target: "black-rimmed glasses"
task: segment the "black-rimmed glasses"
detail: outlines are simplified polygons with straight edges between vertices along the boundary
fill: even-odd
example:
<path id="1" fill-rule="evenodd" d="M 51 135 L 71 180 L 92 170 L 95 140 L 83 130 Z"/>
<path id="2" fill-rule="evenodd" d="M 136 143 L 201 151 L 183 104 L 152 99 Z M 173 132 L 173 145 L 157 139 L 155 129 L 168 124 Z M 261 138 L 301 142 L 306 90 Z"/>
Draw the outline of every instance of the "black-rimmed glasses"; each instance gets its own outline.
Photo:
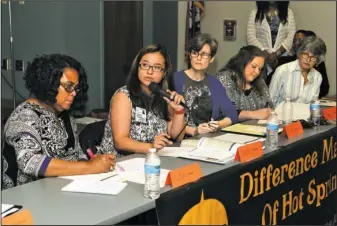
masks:
<path id="1" fill-rule="evenodd" d="M 211 54 L 203 52 L 199 53 L 200 52 L 194 51 L 192 49 L 191 53 L 191 57 L 195 58 L 199 57 L 200 54 L 201 58 L 205 59 L 209 59 L 211 56 Z"/>
<path id="2" fill-rule="evenodd" d="M 139 65 L 141 69 L 145 70 L 149 70 L 151 67 L 153 71 L 156 72 L 160 72 L 164 71 L 164 68 L 160 67 L 162 66 L 154 65 L 152 66 L 146 63 L 140 63 Z"/>

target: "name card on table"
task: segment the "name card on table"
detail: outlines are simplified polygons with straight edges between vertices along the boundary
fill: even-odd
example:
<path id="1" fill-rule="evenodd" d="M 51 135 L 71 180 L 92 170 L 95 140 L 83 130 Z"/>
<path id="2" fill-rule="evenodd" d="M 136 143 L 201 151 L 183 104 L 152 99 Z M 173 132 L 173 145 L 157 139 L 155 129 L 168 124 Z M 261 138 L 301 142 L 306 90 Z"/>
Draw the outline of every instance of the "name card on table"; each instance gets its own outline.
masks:
<path id="1" fill-rule="evenodd" d="M 336 120 L 336 107 L 330 107 L 332 108 L 327 108 L 322 110 L 322 116 L 323 116 L 325 120 L 329 121 L 330 120 Z"/>
<path id="2" fill-rule="evenodd" d="M 257 141 L 257 142 L 252 143 L 242 146 L 238 148 L 235 156 L 235 160 L 241 162 L 247 162 L 257 158 L 263 155 L 262 143 L 261 141 Z"/>
<path id="3" fill-rule="evenodd" d="M 11 215 L 7 216 L 4 218 L 2 218 L 2 225 L 34 225 L 32 216 L 29 210 L 25 209 L 17 212 Z"/>
<path id="4" fill-rule="evenodd" d="M 202 177 L 202 173 L 201 171 L 200 164 L 198 163 L 194 163 L 189 165 L 172 170 L 169 173 L 166 180 L 165 185 L 170 185 L 174 188 L 181 186 L 188 183 L 196 181 Z"/>
<path id="5" fill-rule="evenodd" d="M 304 133 L 302 125 L 299 121 L 295 122 L 294 122 L 287 125 L 283 128 L 282 135 L 288 138 L 289 139 L 295 137 Z"/>

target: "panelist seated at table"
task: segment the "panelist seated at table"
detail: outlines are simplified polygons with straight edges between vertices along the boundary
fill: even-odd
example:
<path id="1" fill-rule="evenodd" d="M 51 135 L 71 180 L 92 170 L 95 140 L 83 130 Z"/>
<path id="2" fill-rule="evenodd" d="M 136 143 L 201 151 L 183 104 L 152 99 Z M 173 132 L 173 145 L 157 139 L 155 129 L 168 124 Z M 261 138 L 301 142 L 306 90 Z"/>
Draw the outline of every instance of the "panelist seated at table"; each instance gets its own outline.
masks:
<path id="1" fill-rule="evenodd" d="M 183 95 L 185 100 L 188 111 L 186 111 L 188 122 L 186 129 L 186 135 L 195 136 L 199 134 L 211 133 L 235 123 L 237 120 L 237 112 L 227 96 L 225 88 L 221 84 L 219 80 L 213 75 L 206 73 L 209 66 L 214 60 L 218 47 L 218 41 L 208 34 L 200 34 L 189 42 L 187 61 L 191 68 L 174 73 L 173 78 L 174 89 L 179 93 Z"/>
<path id="2" fill-rule="evenodd" d="M 31 97 L 16 107 L 6 122 L 4 129 L 4 146 L 2 154 L 3 168 L 2 189 L 11 187 L 27 183 L 43 177 L 63 176 L 85 174 L 99 173 L 108 172 L 115 163 L 115 158 L 113 154 L 98 155 L 88 162 L 86 156 L 80 147 L 76 131 L 76 126 L 70 112 L 77 109 L 82 109 L 87 99 L 87 76 L 85 70 L 80 63 L 71 57 L 65 55 L 55 54 L 37 56 L 28 66 L 24 75 L 25 84 L 27 88 L 31 93 Z"/>
<path id="3" fill-rule="evenodd" d="M 268 88 L 264 80 L 266 77 L 266 71 L 265 54 L 258 47 L 250 45 L 241 48 L 238 54 L 231 58 L 228 63 L 215 75 L 226 89 L 226 93 L 238 111 L 239 119 L 241 121 L 252 119 L 267 119 L 272 111 L 271 107 L 273 107 L 270 98 Z"/>
<path id="4" fill-rule="evenodd" d="M 161 149 L 167 145 L 173 144 L 171 140 L 179 139 L 178 134 L 184 135 L 184 126 L 185 122 L 184 115 L 184 108 L 178 103 L 183 102 L 183 97 L 176 92 L 168 90 L 168 76 L 170 76 L 172 67 L 169 55 L 165 47 L 158 44 L 152 44 L 141 49 L 133 61 L 127 80 L 127 84 L 116 91 L 111 100 L 109 115 L 101 144 L 97 147 L 98 153 L 113 153 L 119 156 L 134 153 L 148 153 L 150 148 Z M 150 83 L 157 83 L 163 90 L 167 90 L 171 96 L 171 100 L 161 96 L 160 94 L 151 92 L 149 88 Z"/>
<path id="5" fill-rule="evenodd" d="M 323 40 L 318 37 L 305 37 L 303 42 L 297 50 L 297 60 L 282 65 L 277 68 L 270 83 L 269 90 L 272 100 L 275 106 L 279 105 L 282 102 L 289 97 L 292 102 L 303 103 L 309 103 L 319 96 L 321 81 L 322 83 L 322 76 L 314 67 L 323 61 L 326 53 L 326 46 Z"/>

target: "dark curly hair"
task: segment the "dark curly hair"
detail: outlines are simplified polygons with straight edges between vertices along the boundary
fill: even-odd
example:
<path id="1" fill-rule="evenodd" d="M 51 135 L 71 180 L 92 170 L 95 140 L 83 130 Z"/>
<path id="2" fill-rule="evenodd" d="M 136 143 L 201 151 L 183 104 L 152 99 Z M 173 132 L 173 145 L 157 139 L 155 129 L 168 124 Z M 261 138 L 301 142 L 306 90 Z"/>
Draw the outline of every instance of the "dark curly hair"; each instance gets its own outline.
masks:
<path id="1" fill-rule="evenodd" d="M 280 20 L 283 25 L 287 23 L 288 21 L 288 11 L 289 1 L 276 1 L 276 7 L 279 12 L 279 16 Z M 264 18 L 266 12 L 268 11 L 270 4 L 268 1 L 256 1 L 257 11 L 255 19 L 255 22 L 259 22 L 261 23 Z"/>
<path id="2" fill-rule="evenodd" d="M 52 54 L 48 55 L 40 55 L 36 56 L 32 62 L 28 64 L 27 68 L 24 75 L 24 79 L 26 83 L 26 88 L 30 91 L 30 95 L 45 103 L 52 105 L 56 103 L 56 97 L 58 93 L 58 89 L 60 85 L 60 80 L 63 74 L 65 68 L 70 68 L 74 69 L 78 72 L 79 76 L 79 82 L 78 86 L 79 90 L 76 94 L 76 96 L 70 110 L 83 111 L 86 103 L 88 99 L 87 92 L 88 88 L 86 71 L 78 61 L 71 57 L 66 55 L 58 54 Z"/>

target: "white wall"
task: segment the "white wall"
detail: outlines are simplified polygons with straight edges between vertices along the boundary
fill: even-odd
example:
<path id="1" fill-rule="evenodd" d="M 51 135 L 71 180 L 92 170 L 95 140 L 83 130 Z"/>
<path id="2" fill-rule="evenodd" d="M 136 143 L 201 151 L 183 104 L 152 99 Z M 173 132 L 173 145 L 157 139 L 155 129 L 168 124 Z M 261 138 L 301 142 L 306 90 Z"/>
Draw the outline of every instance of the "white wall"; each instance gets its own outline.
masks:
<path id="1" fill-rule="evenodd" d="M 201 31 L 205 33 L 210 33 L 219 41 L 219 49 L 215 60 L 209 69 L 209 72 L 213 73 L 225 65 L 226 62 L 234 55 L 235 55 L 242 46 L 246 45 L 246 27 L 250 11 L 255 7 L 255 1 L 205 1 L 205 14 L 201 23 Z M 327 47 L 326 64 L 330 85 L 330 90 L 329 95 L 336 95 L 336 69 L 335 65 L 336 59 L 336 2 L 332 1 L 291 1 L 290 6 L 294 12 L 298 29 L 303 29 L 312 30 L 325 41 Z M 184 69 L 185 65 L 183 61 L 185 33 L 185 22 L 186 18 L 187 2 L 179 2 L 178 35 L 178 70 Z M 235 41 L 224 41 L 223 36 L 223 19 L 237 19 L 237 37 Z"/>

